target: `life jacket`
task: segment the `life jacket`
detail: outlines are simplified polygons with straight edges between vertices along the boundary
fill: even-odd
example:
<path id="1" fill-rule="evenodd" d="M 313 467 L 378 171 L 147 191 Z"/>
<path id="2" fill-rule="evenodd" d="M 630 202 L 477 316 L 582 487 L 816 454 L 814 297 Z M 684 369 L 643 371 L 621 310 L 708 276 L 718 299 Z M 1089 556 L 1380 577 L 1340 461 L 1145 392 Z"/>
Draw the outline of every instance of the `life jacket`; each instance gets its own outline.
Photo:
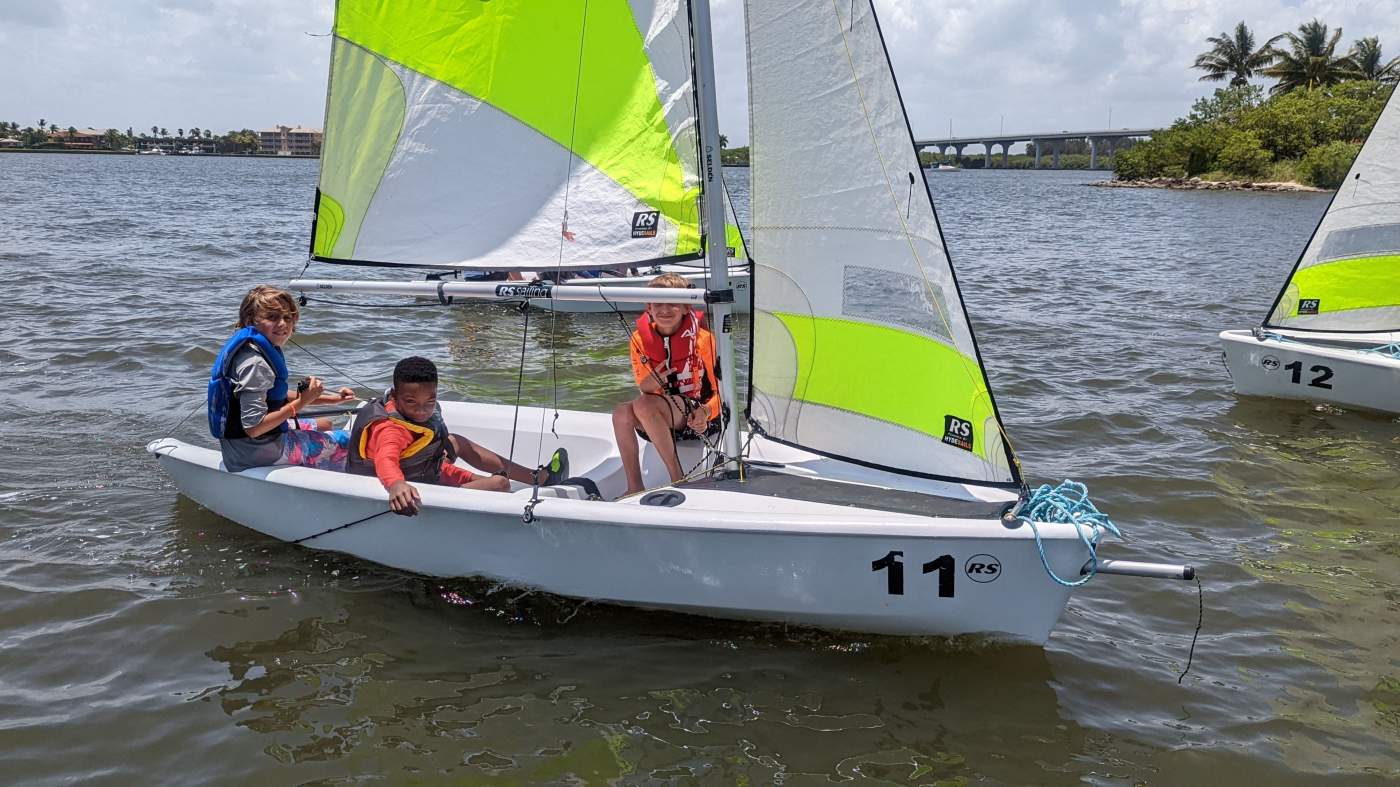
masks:
<path id="1" fill-rule="evenodd" d="M 279 409 L 287 403 L 288 383 L 288 371 L 282 351 L 251 325 L 236 331 L 222 348 L 213 364 L 208 384 L 207 402 L 209 429 L 213 438 L 234 439 L 249 437 L 241 424 L 239 395 L 234 389 L 233 369 L 234 358 L 243 347 L 250 346 L 271 366 L 275 376 L 274 385 L 266 393 L 268 410 Z M 276 432 L 287 432 L 288 425 L 284 422 L 277 427 Z"/>
<path id="2" fill-rule="evenodd" d="M 347 471 L 354 474 L 376 476 L 374 463 L 368 452 L 371 426 L 382 421 L 389 420 L 407 429 L 416 438 L 400 455 L 400 468 L 407 481 L 427 483 L 439 483 L 442 462 L 455 460 L 456 454 L 452 447 L 449 430 L 438 407 L 426 424 L 409 420 L 386 404 L 387 394 L 384 399 L 375 399 L 357 410 L 350 431 Z"/>
<path id="3" fill-rule="evenodd" d="M 684 315 L 677 331 L 672 336 L 663 336 L 657 330 L 650 313 L 643 313 L 635 323 L 634 340 L 639 340 L 643 363 L 654 369 L 665 366 L 670 372 L 662 381 L 665 392 L 704 402 L 713 395 L 712 381 L 705 372 L 705 366 L 697 351 L 698 339 L 702 324 L 702 314 L 694 309 Z"/>

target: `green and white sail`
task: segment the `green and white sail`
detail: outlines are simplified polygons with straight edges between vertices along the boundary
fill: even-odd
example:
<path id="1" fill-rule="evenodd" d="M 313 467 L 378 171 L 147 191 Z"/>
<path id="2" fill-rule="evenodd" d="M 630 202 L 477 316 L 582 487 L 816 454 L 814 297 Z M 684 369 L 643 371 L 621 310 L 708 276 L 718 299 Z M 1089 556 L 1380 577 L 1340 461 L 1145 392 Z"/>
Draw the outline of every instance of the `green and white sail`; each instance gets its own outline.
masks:
<path id="1" fill-rule="evenodd" d="M 1302 254 L 1269 315 L 1265 327 L 1285 329 L 1368 333 L 1400 330 L 1400 103 L 1393 92 L 1373 129 Z"/>
<path id="2" fill-rule="evenodd" d="M 312 256 L 322 261 L 497 270 L 578 269 L 694 259 L 703 254 L 690 33 L 684 4 L 662 0 L 590 0 L 584 3 L 531 0 L 422 0 L 408 3 L 381 0 L 339 0 L 336 10 L 330 82 Z"/>
<path id="3" fill-rule="evenodd" d="M 942 237 L 875 15 L 869 0 L 766 0 L 747 4 L 755 318 L 750 415 L 770 437 L 834 457 L 914 475 L 990 484 L 1019 485 L 1020 478 L 993 400 Z"/>

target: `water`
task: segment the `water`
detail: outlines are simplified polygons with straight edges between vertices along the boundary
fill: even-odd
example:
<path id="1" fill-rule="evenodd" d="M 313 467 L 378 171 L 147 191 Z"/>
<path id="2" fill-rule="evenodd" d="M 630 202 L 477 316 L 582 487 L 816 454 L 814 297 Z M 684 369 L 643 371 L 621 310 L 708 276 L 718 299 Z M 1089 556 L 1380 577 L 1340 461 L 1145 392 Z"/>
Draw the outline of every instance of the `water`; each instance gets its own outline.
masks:
<path id="1" fill-rule="evenodd" d="M 929 174 L 1000 407 L 1030 480 L 1082 479 L 1131 537 L 1114 555 L 1195 563 L 1205 579 L 1205 624 L 1190 675 L 1178 686 L 1198 608 L 1194 586 L 1103 576 L 1077 594 L 1045 649 L 845 637 L 594 606 L 471 583 L 434 581 L 274 541 L 211 514 L 179 496 L 141 447 L 195 410 L 177 434 L 198 438 L 203 379 L 247 286 L 297 274 L 307 247 L 314 161 L 0 155 L 0 270 L 6 285 L 0 372 L 0 760 L 13 783 L 329 783 L 343 781 L 518 783 L 812 784 L 856 779 L 889 784 L 1379 783 L 1400 778 L 1400 422 L 1300 403 L 1237 399 L 1220 360 L 1214 333 L 1257 323 L 1327 202 L 1324 196 L 1091 189 L 1086 172 Z M 393 360 L 411 349 L 439 360 L 453 396 L 508 401 L 515 387 L 520 315 L 500 307 L 371 311 L 313 303 L 297 334 L 302 345 L 365 385 L 383 385 Z M 629 391 L 623 331 L 611 317 L 560 317 L 556 332 L 565 406 L 604 408 Z M 532 334 L 527 347 L 527 399 L 548 399 L 548 336 Z M 293 369 L 351 382 L 293 348 Z M 725 173 L 743 209 L 747 171 Z"/>

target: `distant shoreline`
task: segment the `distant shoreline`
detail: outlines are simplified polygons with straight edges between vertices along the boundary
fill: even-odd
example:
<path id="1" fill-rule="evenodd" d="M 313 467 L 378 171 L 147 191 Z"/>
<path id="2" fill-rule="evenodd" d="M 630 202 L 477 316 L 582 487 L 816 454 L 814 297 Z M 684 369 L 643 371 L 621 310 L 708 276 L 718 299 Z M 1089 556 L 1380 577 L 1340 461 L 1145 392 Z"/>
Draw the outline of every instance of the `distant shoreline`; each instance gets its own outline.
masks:
<path id="1" fill-rule="evenodd" d="M 1203 180 L 1197 177 L 1185 178 L 1156 177 L 1147 179 L 1095 181 L 1085 185 L 1107 188 L 1149 188 L 1202 191 L 1247 191 L 1285 193 L 1315 193 L 1326 192 L 1331 190 L 1310 186 L 1294 181 L 1260 182 L 1231 180 L 1227 181 L 1215 181 Z"/>
<path id="2" fill-rule="evenodd" d="M 7 148 L 0 148 L 0 154 L 9 153 L 27 153 L 77 155 L 136 156 L 138 151 L 82 149 Z M 182 158 L 220 157 L 255 159 L 304 159 L 317 160 L 320 156 L 302 155 L 296 154 L 286 155 L 255 153 L 212 153 L 186 154 L 168 153 L 163 157 Z"/>

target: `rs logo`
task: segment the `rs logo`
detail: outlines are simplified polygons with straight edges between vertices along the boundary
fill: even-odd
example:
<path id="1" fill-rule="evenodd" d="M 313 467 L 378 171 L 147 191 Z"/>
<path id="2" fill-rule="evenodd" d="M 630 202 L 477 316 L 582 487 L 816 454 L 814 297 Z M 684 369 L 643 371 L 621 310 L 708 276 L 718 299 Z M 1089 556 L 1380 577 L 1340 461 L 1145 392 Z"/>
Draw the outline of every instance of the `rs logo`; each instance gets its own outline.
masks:
<path id="1" fill-rule="evenodd" d="M 987 554 L 979 554 L 973 556 L 966 561 L 964 569 L 967 576 L 975 582 L 988 583 L 997 579 L 1001 574 L 1001 564 L 995 557 Z"/>

